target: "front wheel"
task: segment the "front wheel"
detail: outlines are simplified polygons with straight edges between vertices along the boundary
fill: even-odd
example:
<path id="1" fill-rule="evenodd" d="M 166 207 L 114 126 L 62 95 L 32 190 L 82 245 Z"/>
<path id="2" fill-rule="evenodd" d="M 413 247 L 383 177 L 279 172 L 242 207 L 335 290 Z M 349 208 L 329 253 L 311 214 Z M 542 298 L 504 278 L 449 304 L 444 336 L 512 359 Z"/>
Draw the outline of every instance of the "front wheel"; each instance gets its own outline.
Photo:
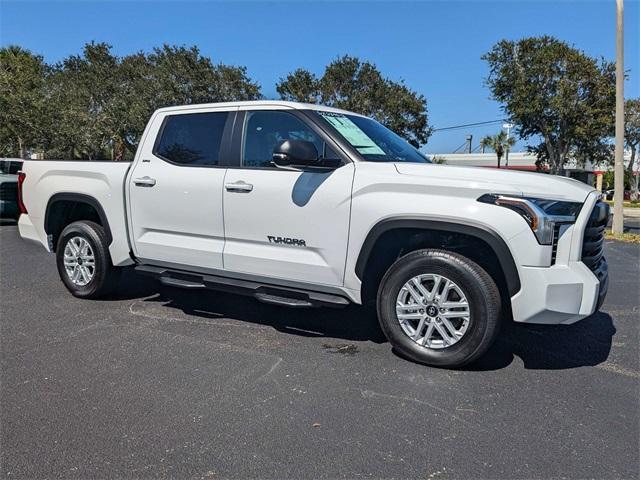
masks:
<path id="1" fill-rule="evenodd" d="M 392 345 L 402 355 L 417 362 L 437 367 L 459 367 L 471 362 L 486 352 L 496 338 L 500 323 L 500 295 L 496 284 L 486 271 L 477 264 L 464 256 L 443 250 L 426 249 L 413 252 L 399 259 L 391 266 L 383 278 L 378 291 L 377 304 L 378 316 L 382 329 Z"/>
<path id="2" fill-rule="evenodd" d="M 56 251 L 57 268 L 60 276 L 67 289 L 76 297 L 92 299 L 104 296 L 111 292 L 118 278 L 119 269 L 114 268 L 112 264 L 105 233 L 103 227 L 91 221 L 78 221 L 67 226 L 62 232 L 59 238 Z"/>

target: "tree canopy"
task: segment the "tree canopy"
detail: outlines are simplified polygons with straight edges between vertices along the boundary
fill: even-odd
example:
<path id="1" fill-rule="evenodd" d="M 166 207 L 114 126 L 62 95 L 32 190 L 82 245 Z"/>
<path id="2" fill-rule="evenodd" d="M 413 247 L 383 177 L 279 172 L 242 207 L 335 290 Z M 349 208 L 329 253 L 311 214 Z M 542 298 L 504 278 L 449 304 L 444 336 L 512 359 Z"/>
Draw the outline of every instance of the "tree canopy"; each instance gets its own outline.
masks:
<path id="1" fill-rule="evenodd" d="M 18 46 L 9 46 L 0 50 L 0 155 L 7 156 L 24 156 L 27 148 L 38 143 L 43 133 L 40 121 L 44 105 L 44 84 L 48 69 L 41 56 L 34 55 Z"/>
<path id="2" fill-rule="evenodd" d="M 41 57 L 15 46 L 0 49 L 0 148 L 5 156 L 24 156 L 27 150 L 43 151 L 46 157 L 53 157 L 119 160 L 132 157 L 149 117 L 155 109 L 169 105 L 256 99 L 261 98 L 260 87 L 248 77 L 246 68 L 213 63 L 210 58 L 201 55 L 197 47 L 180 47 L 164 45 L 148 54 L 140 52 L 123 57 L 112 54 L 110 45 L 103 43 L 90 43 L 85 45 L 80 55 L 72 55 L 55 65 L 47 65 Z"/>
<path id="3" fill-rule="evenodd" d="M 432 131 L 428 123 L 427 102 L 424 96 L 413 91 L 402 82 L 396 82 L 384 77 L 374 64 L 348 55 L 337 59 L 326 67 L 322 77 L 318 78 L 312 73 L 303 69 L 298 69 L 278 81 L 276 88 L 282 99 L 287 100 L 321 104 L 349 110 L 375 118 L 387 127 L 402 136 L 416 147 L 426 143 Z"/>
<path id="4" fill-rule="evenodd" d="M 547 163 L 552 173 L 558 173 L 562 171 L 567 160 L 571 158 L 581 161 L 588 159 L 602 160 L 609 152 L 608 138 L 613 134 L 615 103 L 615 64 L 602 60 L 597 60 L 553 37 L 543 36 L 513 41 L 501 40 L 482 58 L 488 62 L 489 75 L 486 81 L 494 99 L 500 102 L 509 119 L 516 124 L 516 133 L 523 139 L 542 140 L 530 146 L 530 150 L 536 153 L 539 161 Z"/>

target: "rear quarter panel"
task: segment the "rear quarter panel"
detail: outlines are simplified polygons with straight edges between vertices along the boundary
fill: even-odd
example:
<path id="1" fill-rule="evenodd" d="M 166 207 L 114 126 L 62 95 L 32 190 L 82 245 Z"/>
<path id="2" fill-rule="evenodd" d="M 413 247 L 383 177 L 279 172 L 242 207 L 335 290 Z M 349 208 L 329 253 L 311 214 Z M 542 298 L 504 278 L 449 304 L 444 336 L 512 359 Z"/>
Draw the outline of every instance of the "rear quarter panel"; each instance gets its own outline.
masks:
<path id="1" fill-rule="evenodd" d="M 26 174 L 23 189 L 24 202 L 28 212 L 28 218 L 20 220 L 19 225 L 21 235 L 38 240 L 48 249 L 47 235 L 44 228 L 45 212 L 52 196 L 58 193 L 76 193 L 93 197 L 102 207 L 109 223 L 113 239 L 109 249 L 114 265 L 124 265 L 132 263 L 127 234 L 124 195 L 124 179 L 131 164 L 127 162 L 63 161 L 35 161 L 25 161 L 22 169 Z M 27 223 L 31 223 L 33 227 L 29 228 Z M 34 232 L 37 238 L 33 238 Z"/>

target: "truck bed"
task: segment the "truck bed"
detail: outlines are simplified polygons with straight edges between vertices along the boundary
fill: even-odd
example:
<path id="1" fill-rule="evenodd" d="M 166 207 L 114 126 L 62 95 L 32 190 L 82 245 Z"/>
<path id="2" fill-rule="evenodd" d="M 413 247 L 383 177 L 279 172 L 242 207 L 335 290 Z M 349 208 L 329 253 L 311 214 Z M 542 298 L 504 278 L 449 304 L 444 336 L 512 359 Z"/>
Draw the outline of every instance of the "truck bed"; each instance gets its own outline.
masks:
<path id="1" fill-rule="evenodd" d="M 45 219 L 48 205 L 56 201 L 62 201 L 68 197 L 81 195 L 92 198 L 101 206 L 108 221 L 113 240 L 109 248 L 114 265 L 125 265 L 131 263 L 127 234 L 124 185 L 127 173 L 132 162 L 60 160 L 29 160 L 24 162 L 22 170 L 26 175 L 23 185 L 23 200 L 28 212 L 20 216 L 19 227 L 22 236 L 42 243 L 47 250 L 51 250 L 45 229 Z"/>

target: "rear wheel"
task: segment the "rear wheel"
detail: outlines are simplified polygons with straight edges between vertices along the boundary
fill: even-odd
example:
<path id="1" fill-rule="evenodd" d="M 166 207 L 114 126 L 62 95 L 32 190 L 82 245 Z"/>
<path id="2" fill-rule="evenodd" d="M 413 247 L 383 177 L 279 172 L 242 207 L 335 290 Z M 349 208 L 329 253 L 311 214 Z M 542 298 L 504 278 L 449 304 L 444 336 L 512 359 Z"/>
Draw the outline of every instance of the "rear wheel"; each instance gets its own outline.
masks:
<path id="1" fill-rule="evenodd" d="M 442 250 L 429 249 L 412 252 L 396 261 L 389 269 L 381 282 L 377 299 L 378 317 L 385 335 L 400 354 L 415 361 L 429 365 L 443 367 L 458 367 L 473 361 L 485 353 L 494 341 L 499 329 L 500 317 L 500 295 L 497 287 L 490 275 L 474 262 L 464 256 Z"/>
<path id="2" fill-rule="evenodd" d="M 67 226 L 62 232 L 59 238 L 56 251 L 56 256 L 58 271 L 62 281 L 70 292 L 75 296 L 81 298 L 99 298 L 111 292 L 115 286 L 119 273 L 119 269 L 113 268 L 103 227 L 93 222 L 87 221 L 78 221 Z"/>

